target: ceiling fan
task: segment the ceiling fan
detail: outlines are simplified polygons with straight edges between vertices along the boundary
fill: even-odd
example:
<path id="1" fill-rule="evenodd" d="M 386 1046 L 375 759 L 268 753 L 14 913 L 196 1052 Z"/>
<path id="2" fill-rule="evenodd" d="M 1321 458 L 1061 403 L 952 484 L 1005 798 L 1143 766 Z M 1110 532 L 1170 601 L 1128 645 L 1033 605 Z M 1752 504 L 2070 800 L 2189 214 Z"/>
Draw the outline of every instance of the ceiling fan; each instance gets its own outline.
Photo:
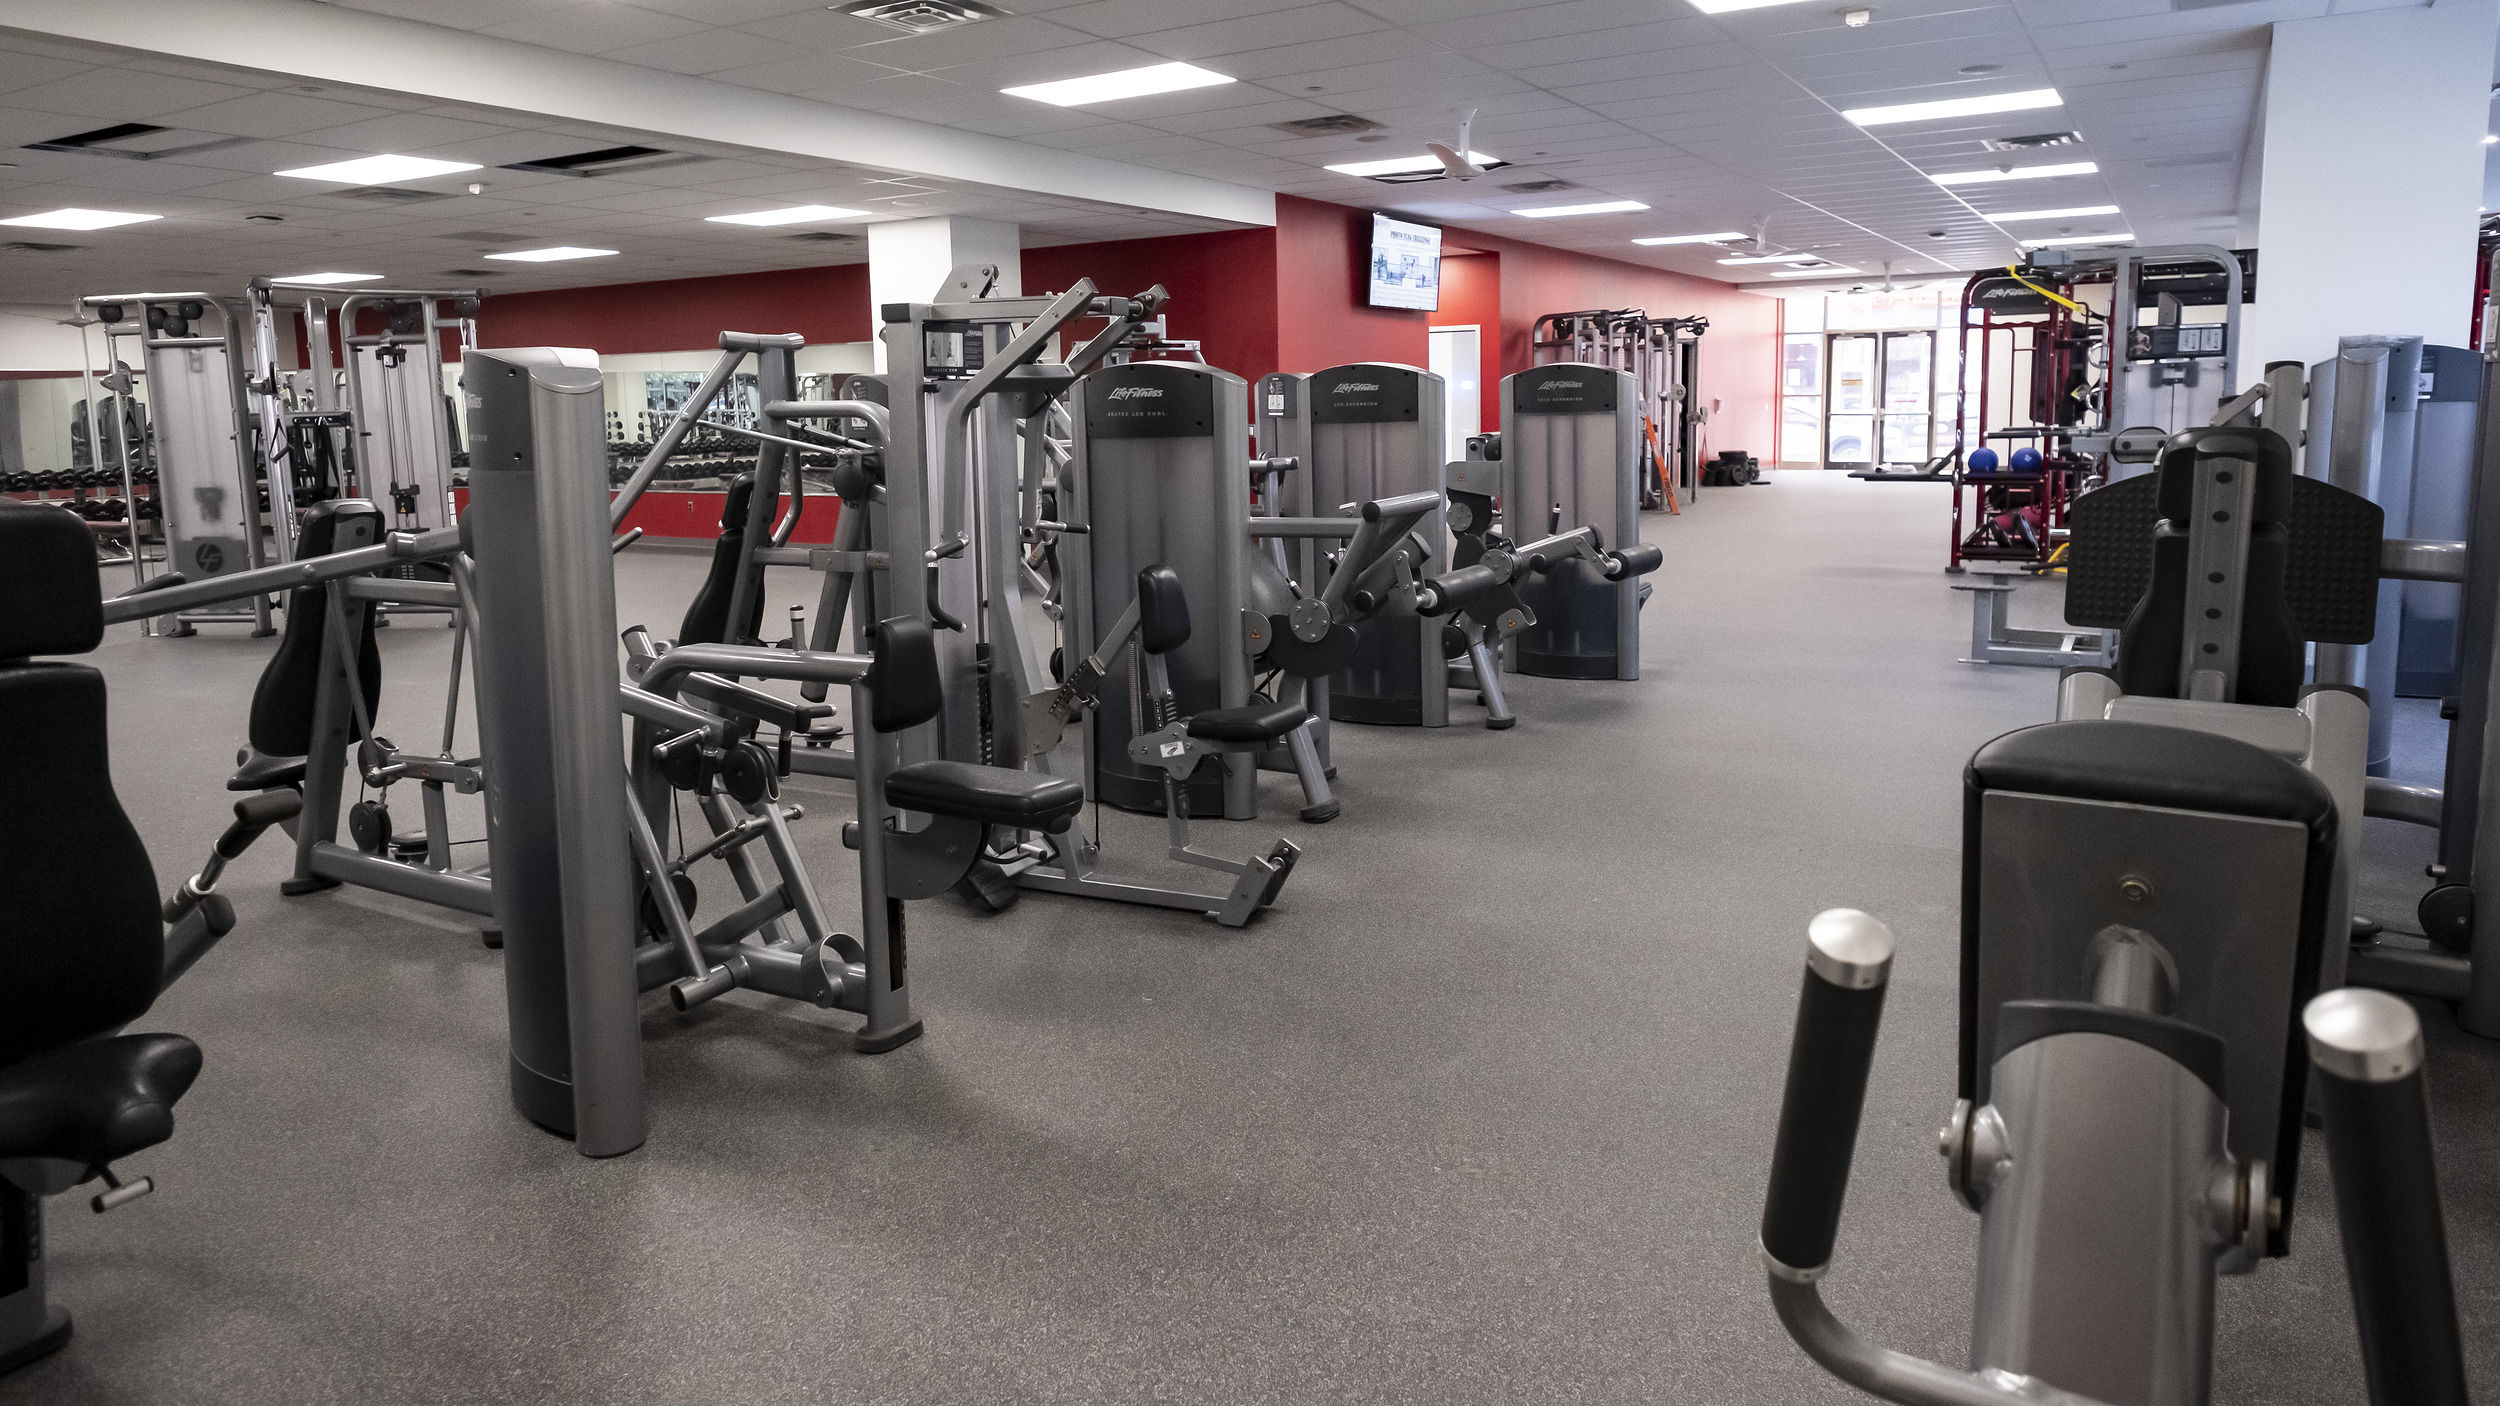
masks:
<path id="1" fill-rule="evenodd" d="M 1442 164 L 1442 174 L 1451 180 L 1468 181 L 1486 174 L 1486 170 L 1471 159 L 1477 155 L 1472 149 L 1470 140 L 1473 122 L 1478 109 L 1470 108 L 1461 113 L 1457 143 L 1455 147 L 1438 142 L 1427 142 L 1427 150 Z"/>

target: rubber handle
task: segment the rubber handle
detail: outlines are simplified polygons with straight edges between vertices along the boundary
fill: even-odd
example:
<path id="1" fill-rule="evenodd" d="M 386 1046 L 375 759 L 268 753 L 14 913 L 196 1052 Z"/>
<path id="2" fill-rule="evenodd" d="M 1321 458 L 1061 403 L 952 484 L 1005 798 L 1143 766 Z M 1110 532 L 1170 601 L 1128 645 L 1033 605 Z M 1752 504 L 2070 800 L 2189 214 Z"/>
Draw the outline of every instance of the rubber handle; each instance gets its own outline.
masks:
<path id="1" fill-rule="evenodd" d="M 1852 910 L 1830 910 L 1818 916 L 1809 927 L 1809 963 L 1800 997 L 1761 1230 L 1762 1248 L 1782 1265 L 1802 1273 L 1822 1270 L 1830 1261 L 1847 1185 L 1888 980 L 1893 941 L 1888 928 L 1868 915 Z"/>
<path id="2" fill-rule="evenodd" d="M 1500 588 L 1505 583 L 1502 575 L 1490 567 L 1478 563 L 1427 580 L 1418 595 L 1417 612 L 1427 618 L 1436 618 L 1463 610 L 1466 606 Z"/>
<path id="3" fill-rule="evenodd" d="M 2465 1406 L 2467 1391 L 2444 1221 L 2439 1200 L 2418 1017 L 2404 1001 L 2384 993 L 2348 988 L 2321 994 L 2304 1011 L 2360 1343 L 2372 1406 Z"/>
<path id="4" fill-rule="evenodd" d="M 231 860 L 238 857 L 270 826 L 280 824 L 301 812 L 302 795 L 289 789 L 262 793 L 234 805 L 235 820 L 223 833 L 215 844 L 215 850 L 224 859 Z"/>
<path id="5" fill-rule="evenodd" d="M 1663 551 L 1654 544 L 1642 543 L 1607 554 L 1607 576 L 1610 581 L 1645 575 L 1658 570 L 1663 563 Z"/>

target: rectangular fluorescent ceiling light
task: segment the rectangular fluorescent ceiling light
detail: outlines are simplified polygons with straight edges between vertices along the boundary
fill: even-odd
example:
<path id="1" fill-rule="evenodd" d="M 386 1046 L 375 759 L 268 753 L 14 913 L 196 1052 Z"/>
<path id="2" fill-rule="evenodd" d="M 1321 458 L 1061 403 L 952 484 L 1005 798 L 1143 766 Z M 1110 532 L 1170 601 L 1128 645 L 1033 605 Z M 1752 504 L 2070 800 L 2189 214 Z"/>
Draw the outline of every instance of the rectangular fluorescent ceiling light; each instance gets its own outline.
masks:
<path id="1" fill-rule="evenodd" d="M 1337 173 L 1360 177 L 1369 177 L 1441 170 L 1443 165 L 1438 157 L 1426 155 L 1329 165 L 1324 169 Z M 1471 149 L 1465 156 L 1470 163 L 1480 166 L 1498 162 L 1501 158 Z"/>
<path id="2" fill-rule="evenodd" d="M 395 182 L 481 169 L 478 163 L 449 161 L 427 158 L 384 154 L 346 161 L 276 172 L 277 176 L 354 185 L 385 185 Z"/>
<path id="3" fill-rule="evenodd" d="M 1548 218 L 1646 210 L 1650 208 L 1645 203 L 1627 200 L 1528 208 L 1513 210 L 1514 215 L 1532 218 Z"/>
<path id="4" fill-rule="evenodd" d="M 484 255 L 488 259 L 529 263 L 563 261 L 617 255 L 618 250 L 565 246 L 552 247 Z"/>
<path id="5" fill-rule="evenodd" d="M 814 204 L 736 214 L 706 217 L 707 222 L 766 227 L 830 220 L 866 217 L 870 212 L 840 207 Z"/>
<path id="6" fill-rule="evenodd" d="M 1233 83 L 1235 78 L 1186 63 L 1175 62 L 1037 84 L 1001 88 L 1001 93 L 1064 107 L 1070 107 Z"/>
<path id="7" fill-rule="evenodd" d="M 1741 232 L 1721 232 L 1717 233 L 1636 238 L 1632 242 L 1638 245 L 1650 247 L 1705 243 L 1724 243 L 1742 240 L 1749 237 Z M 1532 212 L 1522 211 L 1517 213 L 1527 214 Z"/>
<path id="8" fill-rule="evenodd" d="M 2101 235 L 2060 237 L 2021 241 L 2024 248 L 2034 248 L 2133 243 L 2134 236 L 2130 233 L 2123 232 Z"/>
<path id="9" fill-rule="evenodd" d="M 1773 272 L 1770 276 L 1776 278 L 1835 277 L 1859 274 L 1860 270 L 1852 267 L 1836 266 L 1829 268 L 1802 269 Z"/>
<path id="10" fill-rule="evenodd" d="M 160 219 L 160 215 L 106 211 L 69 207 L 42 213 L 0 220 L 0 225 L 31 228 L 88 231 L 110 228 Z"/>
<path id="11" fill-rule="evenodd" d="M 1812 262 L 1817 261 L 1819 256 L 1804 254 L 1783 254 L 1777 255 L 1749 256 L 1717 259 L 1717 263 L 1723 266 L 1738 266 Z"/>
<path id="12" fill-rule="evenodd" d="M 2054 88 L 1940 100 L 1916 103 L 1843 110 L 1840 114 L 1847 120 L 1862 127 L 2019 111 L 2061 106 L 2063 100 Z"/>
<path id="13" fill-rule="evenodd" d="M 1695 9 L 1706 15 L 1713 15 L 1765 8 L 1786 4 L 1801 3 L 1803 0 L 1689 0 Z"/>
<path id="14" fill-rule="evenodd" d="M 304 285 L 336 285 L 376 281 L 380 280 L 384 275 L 374 274 L 342 272 L 320 272 L 274 278 L 273 283 Z"/>
<path id="15" fill-rule="evenodd" d="M 2097 174 L 2097 162 L 2079 162 L 2014 168 L 2006 170 L 1991 169 L 1930 174 L 1930 180 L 1942 186 L 1951 186 L 2021 180 Z"/>
<path id="16" fill-rule="evenodd" d="M 2121 213 L 2118 205 L 2101 205 L 1992 214 L 1983 214 L 1983 218 L 1995 223 L 2049 219 L 2094 217 Z"/>

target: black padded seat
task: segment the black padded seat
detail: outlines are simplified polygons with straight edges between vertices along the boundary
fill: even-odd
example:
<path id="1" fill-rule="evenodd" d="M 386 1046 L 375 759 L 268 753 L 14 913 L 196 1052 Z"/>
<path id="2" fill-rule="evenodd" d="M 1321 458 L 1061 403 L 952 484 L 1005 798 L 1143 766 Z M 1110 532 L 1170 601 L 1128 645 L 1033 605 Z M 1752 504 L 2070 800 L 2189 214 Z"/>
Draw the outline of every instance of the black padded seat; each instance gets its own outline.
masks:
<path id="1" fill-rule="evenodd" d="M 2000 736 L 1980 748 L 1966 767 L 1965 794 L 1972 799 L 1992 789 L 2293 821 L 2309 827 L 2313 847 L 2332 847 L 2336 820 L 2332 795 L 2318 776 L 2249 744 L 2218 735 L 2144 723 L 2084 720 L 2040 724 Z"/>
<path id="2" fill-rule="evenodd" d="M 887 776 L 884 787 L 886 802 L 896 807 L 935 815 L 1055 834 L 1065 831 L 1083 806 L 1086 797 L 1081 783 L 1037 772 L 952 761 L 931 761 L 902 766 Z"/>
<path id="3" fill-rule="evenodd" d="M 1189 717 L 1186 730 L 1189 736 L 1215 742 L 1234 744 L 1264 744 L 1273 742 L 1309 721 L 1310 715 L 1305 705 L 1290 701 L 1259 701 L 1236 707 L 1202 711 Z"/>
<path id="4" fill-rule="evenodd" d="M 74 1043 L 0 1070 L 0 1160 L 30 1158 L 66 1160 L 89 1167 L 100 1166 L 166 1141 L 173 1131 L 173 1106 L 194 1082 L 202 1066 L 201 1050 L 191 1040 L 175 1035 L 145 1034 Z"/>
<path id="5" fill-rule="evenodd" d="M 276 756 L 254 753 L 249 756 L 229 778 L 226 789 L 239 792 L 268 790 L 279 787 L 300 785 L 305 775 L 307 758 Z"/>

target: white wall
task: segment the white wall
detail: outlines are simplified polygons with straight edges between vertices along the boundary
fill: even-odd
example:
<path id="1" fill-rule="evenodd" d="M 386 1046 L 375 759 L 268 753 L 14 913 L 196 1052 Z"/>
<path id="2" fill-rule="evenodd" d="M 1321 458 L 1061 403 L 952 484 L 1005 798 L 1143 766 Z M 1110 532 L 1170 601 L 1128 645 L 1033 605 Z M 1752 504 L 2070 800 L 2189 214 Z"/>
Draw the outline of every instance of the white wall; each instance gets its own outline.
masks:
<path id="1" fill-rule="evenodd" d="M 2434 6 L 2338 15 L 2275 24 L 2268 72 L 2258 236 L 2261 301 L 2246 314 L 2239 379 L 2253 382 L 2270 360 L 2318 361 L 2333 355 L 2338 336 L 2352 334 L 2421 335 L 2438 344 L 2463 345 L 2469 334 L 2479 205 L 2483 201 L 2486 133 L 2496 40 L 2500 40 L 2500 0 L 2439 0 Z"/>
<path id="2" fill-rule="evenodd" d="M 82 367 L 81 337 L 78 329 L 59 324 L 70 311 L 66 306 L 56 307 L 0 304 L 0 371 L 76 371 Z"/>

